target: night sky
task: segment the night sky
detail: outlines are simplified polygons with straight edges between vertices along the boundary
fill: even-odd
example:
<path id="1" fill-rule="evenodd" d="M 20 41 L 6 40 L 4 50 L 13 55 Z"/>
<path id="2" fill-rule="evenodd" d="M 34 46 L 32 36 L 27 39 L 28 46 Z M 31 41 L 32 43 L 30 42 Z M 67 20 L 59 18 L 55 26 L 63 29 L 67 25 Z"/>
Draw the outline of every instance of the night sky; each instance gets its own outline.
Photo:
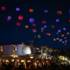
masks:
<path id="1" fill-rule="evenodd" d="M 4 44 L 17 43 L 23 43 L 21 42 L 28 43 L 34 43 L 32 44 L 40 46 L 43 45 L 47 45 L 51 47 L 57 47 L 55 48 L 62 47 L 69 47 L 70 45 L 70 1 L 68 0 L 0 0 L 0 44 Z"/>

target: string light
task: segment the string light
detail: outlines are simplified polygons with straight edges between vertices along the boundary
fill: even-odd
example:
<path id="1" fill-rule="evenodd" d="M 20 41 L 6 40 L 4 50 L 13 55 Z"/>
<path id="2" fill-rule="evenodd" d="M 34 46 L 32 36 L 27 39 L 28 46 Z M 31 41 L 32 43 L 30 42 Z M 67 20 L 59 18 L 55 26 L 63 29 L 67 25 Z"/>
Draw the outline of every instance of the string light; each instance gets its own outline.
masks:
<path id="1" fill-rule="evenodd" d="M 19 6 L 18 8 L 17 6 L 16 11 L 19 12 L 20 10 Z"/>
<path id="2" fill-rule="evenodd" d="M 24 18 L 24 16 L 20 15 L 18 16 L 18 20 L 22 21 Z"/>

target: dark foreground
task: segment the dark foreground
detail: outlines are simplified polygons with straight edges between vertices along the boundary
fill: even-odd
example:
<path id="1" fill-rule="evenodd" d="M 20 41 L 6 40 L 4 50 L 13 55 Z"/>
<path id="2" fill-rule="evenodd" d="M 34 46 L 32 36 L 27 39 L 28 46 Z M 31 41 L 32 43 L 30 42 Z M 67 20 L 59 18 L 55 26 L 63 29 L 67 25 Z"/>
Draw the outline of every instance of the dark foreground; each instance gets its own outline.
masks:
<path id="1" fill-rule="evenodd" d="M 16 63 L 12 62 L 8 63 L 9 62 L 5 63 L 0 63 L 0 70 L 70 70 L 70 65 L 59 65 L 54 63 L 48 64 L 44 63 L 46 64 L 41 63 L 35 64 L 37 63 L 32 64 L 34 63 L 26 63 L 26 65 L 23 63 Z"/>

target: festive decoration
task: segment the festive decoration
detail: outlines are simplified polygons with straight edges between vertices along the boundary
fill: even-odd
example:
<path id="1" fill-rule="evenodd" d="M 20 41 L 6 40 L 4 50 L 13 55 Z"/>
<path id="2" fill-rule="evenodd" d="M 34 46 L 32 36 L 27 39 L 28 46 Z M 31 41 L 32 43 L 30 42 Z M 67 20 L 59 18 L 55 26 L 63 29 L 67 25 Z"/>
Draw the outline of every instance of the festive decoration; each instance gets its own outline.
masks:
<path id="1" fill-rule="evenodd" d="M 34 41 L 32 42 L 37 43 L 39 42 L 39 38 L 41 42 L 41 44 L 52 45 L 52 44 L 54 45 L 59 44 L 57 45 L 69 46 L 70 44 L 70 23 L 69 25 L 70 21 L 70 8 L 68 7 L 69 5 L 65 7 L 62 6 L 64 4 L 60 5 L 61 3 L 58 2 L 58 4 L 53 3 L 55 4 L 53 5 L 54 4 L 50 1 L 49 3 L 45 2 L 44 1 L 40 3 L 41 2 L 36 2 L 39 0 L 35 1 L 37 0 L 34 1 L 30 0 L 25 0 L 23 1 L 19 0 L 15 3 L 14 1 L 13 4 L 9 1 L 10 2 L 6 2 L 2 4 L 0 1 L 0 28 L 4 28 L 2 29 L 0 29 L 0 33 L 1 33 L 0 35 L 4 37 L 2 39 L 0 36 L 0 40 L 1 39 L 5 41 L 7 41 L 7 40 L 10 41 L 12 39 L 14 42 L 16 38 L 18 42 L 19 41 L 24 41 L 22 42 L 27 41 L 25 42 Z M 22 30 L 21 33 L 18 31 Z M 7 24 L 7 23 L 11 23 L 12 24 Z M 65 6 L 65 2 L 64 5 Z M 6 40 L 4 40 L 5 38 Z M 5 21 L 6 20 L 8 21 Z M 17 37 L 14 37 L 15 36 Z M 54 43 L 56 44 L 53 44 Z"/>

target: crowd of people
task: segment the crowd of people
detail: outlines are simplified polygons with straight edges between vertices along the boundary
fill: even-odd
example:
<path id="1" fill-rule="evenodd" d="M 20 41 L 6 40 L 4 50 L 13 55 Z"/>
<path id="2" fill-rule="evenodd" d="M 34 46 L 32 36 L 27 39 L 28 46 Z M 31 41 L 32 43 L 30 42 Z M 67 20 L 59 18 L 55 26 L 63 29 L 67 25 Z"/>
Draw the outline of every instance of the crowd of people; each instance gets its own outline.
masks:
<path id="1" fill-rule="evenodd" d="M 0 70 L 65 70 L 70 69 L 70 66 L 66 65 L 68 66 L 62 65 L 60 65 L 53 62 L 49 60 L 38 60 L 40 59 L 34 60 L 35 59 L 29 60 L 31 59 L 26 60 L 22 60 L 20 61 L 19 59 L 13 60 L 15 59 L 10 60 L 4 59 L 6 60 L 1 60 L 0 63 Z"/>

